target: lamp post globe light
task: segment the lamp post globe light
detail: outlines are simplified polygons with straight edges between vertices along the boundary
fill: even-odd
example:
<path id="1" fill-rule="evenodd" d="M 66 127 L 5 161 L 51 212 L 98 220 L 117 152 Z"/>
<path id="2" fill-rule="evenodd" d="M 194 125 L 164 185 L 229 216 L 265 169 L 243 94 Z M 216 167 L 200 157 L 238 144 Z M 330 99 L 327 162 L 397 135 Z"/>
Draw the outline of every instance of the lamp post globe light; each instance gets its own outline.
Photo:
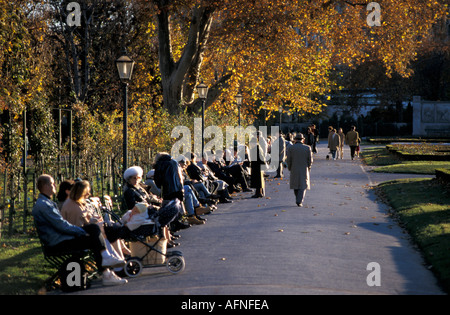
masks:
<path id="1" fill-rule="evenodd" d="M 241 93 L 238 93 L 235 97 L 236 102 L 238 106 L 238 122 L 239 128 L 241 125 L 241 107 L 243 99 L 243 97 Z"/>
<path id="2" fill-rule="evenodd" d="M 128 160 L 128 122 L 127 124 L 128 116 L 128 106 L 127 102 L 128 98 L 128 83 L 131 79 L 135 62 L 128 56 L 125 47 L 122 51 L 122 55 L 115 61 L 117 68 L 120 80 L 121 80 L 124 92 L 123 93 L 123 172 L 128 168 L 127 158 Z"/>
<path id="3" fill-rule="evenodd" d="M 208 91 L 208 86 L 202 82 L 197 86 L 197 90 L 199 97 L 202 101 L 202 149 L 201 156 L 203 156 L 204 150 L 204 138 L 205 120 L 205 116 L 204 118 L 205 112 L 205 102 L 207 97 Z"/>

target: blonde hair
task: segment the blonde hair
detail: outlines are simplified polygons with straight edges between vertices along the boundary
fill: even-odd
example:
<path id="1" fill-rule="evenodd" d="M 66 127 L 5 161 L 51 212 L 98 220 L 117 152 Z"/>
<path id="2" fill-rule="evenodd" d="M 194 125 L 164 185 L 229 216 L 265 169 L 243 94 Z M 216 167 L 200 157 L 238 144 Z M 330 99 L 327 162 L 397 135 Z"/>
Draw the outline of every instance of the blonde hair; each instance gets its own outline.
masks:
<path id="1" fill-rule="evenodd" d="M 85 196 L 87 191 L 90 187 L 90 185 L 88 181 L 87 180 L 83 180 L 81 181 L 76 181 L 70 192 L 70 193 L 69 197 L 76 202 L 80 202 Z"/>

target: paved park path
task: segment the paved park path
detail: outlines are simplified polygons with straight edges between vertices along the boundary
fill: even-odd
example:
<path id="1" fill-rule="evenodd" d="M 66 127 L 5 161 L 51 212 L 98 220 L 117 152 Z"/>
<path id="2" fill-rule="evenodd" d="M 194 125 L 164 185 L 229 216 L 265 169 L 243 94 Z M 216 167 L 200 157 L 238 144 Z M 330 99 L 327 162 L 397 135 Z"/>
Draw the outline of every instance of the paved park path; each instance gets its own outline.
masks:
<path id="1" fill-rule="evenodd" d="M 267 180 L 266 199 L 252 199 L 250 193 L 238 193 L 233 204 L 221 205 L 218 210 L 205 217 L 209 220 L 205 225 L 195 226 L 181 232 L 181 246 L 177 248 L 182 251 L 186 260 L 186 269 L 182 274 L 172 275 L 163 268 L 146 268 L 142 275 L 129 281 L 127 285 L 115 287 L 104 287 L 96 285 L 80 294 L 224 295 L 229 294 L 244 295 L 351 294 L 442 294 L 432 273 L 428 270 L 419 253 L 411 244 L 407 234 L 387 215 L 387 206 L 378 201 L 371 187 L 392 177 L 412 177 L 408 175 L 381 175 L 369 172 L 359 160 L 351 161 L 347 146 L 344 160 L 333 161 L 324 159 L 327 153 L 326 144 L 321 143 L 312 167 L 311 190 L 307 191 L 303 209 L 296 206 L 293 192 L 289 188 L 289 172 L 285 171 L 285 179 L 276 180 L 271 177 Z M 366 279 L 373 280 L 371 272 L 378 269 L 367 270 L 368 264 L 374 262 L 380 267 L 379 286 L 369 286 Z"/>

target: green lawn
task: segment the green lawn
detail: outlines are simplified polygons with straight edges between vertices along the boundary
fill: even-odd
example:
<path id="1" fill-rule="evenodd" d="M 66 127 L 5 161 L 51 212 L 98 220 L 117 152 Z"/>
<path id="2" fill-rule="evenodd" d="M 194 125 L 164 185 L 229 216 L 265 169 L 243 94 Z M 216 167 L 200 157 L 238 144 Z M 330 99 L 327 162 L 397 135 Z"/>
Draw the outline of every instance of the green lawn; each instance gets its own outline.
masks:
<path id="1" fill-rule="evenodd" d="M 362 147 L 362 150 L 360 154 L 366 164 L 372 166 L 381 166 L 388 165 L 397 164 L 401 163 L 401 160 L 392 154 L 387 150 L 385 146 L 373 146 L 369 147 Z"/>
<path id="2" fill-rule="evenodd" d="M 397 173 L 424 174 L 435 175 L 435 169 L 442 168 L 450 169 L 450 161 L 404 161 L 400 159 L 386 149 L 385 146 L 375 146 L 371 147 L 363 148 L 361 155 L 365 163 L 370 166 L 379 166 L 373 170 L 374 172 Z"/>
<path id="3" fill-rule="evenodd" d="M 450 292 L 450 190 L 435 179 L 423 178 L 388 181 L 377 185 L 377 191 L 384 201 L 392 207 L 394 216 L 406 230 L 421 250 L 426 260 L 442 284 L 445 291 Z M 450 161 L 406 161 L 391 153 L 384 146 L 376 146 L 364 147 L 361 153 L 364 163 L 370 166 L 375 166 L 373 172 L 419 174 L 434 175 L 436 169 L 450 169 Z"/>
<path id="4" fill-rule="evenodd" d="M 420 248 L 427 262 L 432 265 L 432 269 L 440 280 L 445 290 L 450 293 L 450 193 L 445 187 L 441 185 L 434 179 L 404 179 L 385 182 L 378 185 L 378 190 L 383 199 L 393 208 L 395 217 L 399 220 L 400 224 L 404 226 L 414 241 Z"/>
<path id="5" fill-rule="evenodd" d="M 31 238 L 27 235 L 24 235 L 0 240 L 0 295 L 16 295 L 37 294 L 40 288 L 43 287 L 45 281 L 55 270 L 52 269 L 45 263 L 41 249 L 39 240 L 36 238 Z"/>
<path id="6" fill-rule="evenodd" d="M 442 161 L 405 161 L 399 164 L 381 166 L 373 170 L 376 172 L 393 173 L 399 173 L 420 174 L 425 174 L 434 175 L 436 169 L 443 168 L 450 169 L 450 162 Z"/>

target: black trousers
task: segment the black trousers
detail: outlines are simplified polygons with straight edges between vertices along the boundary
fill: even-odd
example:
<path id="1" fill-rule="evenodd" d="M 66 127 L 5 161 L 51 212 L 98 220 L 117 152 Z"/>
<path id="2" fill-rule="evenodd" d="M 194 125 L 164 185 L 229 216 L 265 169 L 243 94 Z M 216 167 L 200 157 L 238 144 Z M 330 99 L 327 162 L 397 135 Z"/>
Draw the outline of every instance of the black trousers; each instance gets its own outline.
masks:
<path id="1" fill-rule="evenodd" d="M 355 155 L 355 151 L 357 147 L 357 146 L 350 145 L 351 157 L 353 159 Z"/>
<path id="2" fill-rule="evenodd" d="M 98 225 L 94 224 L 82 226 L 82 228 L 86 231 L 87 235 L 79 236 L 69 240 L 63 241 L 54 246 L 47 248 L 52 252 L 62 252 L 70 250 L 92 250 L 96 264 L 98 270 L 101 272 L 105 269 L 102 266 L 102 257 L 101 252 L 106 249 L 105 242 L 100 229 Z"/>

